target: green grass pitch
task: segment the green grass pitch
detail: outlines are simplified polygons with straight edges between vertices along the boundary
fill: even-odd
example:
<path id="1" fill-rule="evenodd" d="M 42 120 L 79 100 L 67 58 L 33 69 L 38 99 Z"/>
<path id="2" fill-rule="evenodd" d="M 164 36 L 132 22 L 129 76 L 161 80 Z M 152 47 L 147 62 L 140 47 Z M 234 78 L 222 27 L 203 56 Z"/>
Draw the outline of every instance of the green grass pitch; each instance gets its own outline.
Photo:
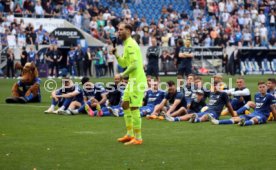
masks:
<path id="1" fill-rule="evenodd" d="M 148 169 L 259 169 L 276 169 L 276 124 L 274 121 L 264 125 L 245 127 L 238 127 L 237 125 L 221 126 L 215 126 L 208 123 L 193 124 L 186 122 L 180 122 L 176 123 L 164 121 L 146 120 L 143 117 L 143 135 L 144 143 L 140 146 L 125 146 L 115 140 L 125 134 L 124 118 L 114 118 L 116 117 L 91 118 L 85 115 L 73 116 L 47 115 L 42 112 L 46 110 L 50 103 L 50 94 L 43 89 L 44 78 L 42 82 L 42 91 L 43 99 L 42 103 L 37 104 L 15 105 L 7 105 L 4 101 L 5 97 L 9 96 L 11 87 L 16 80 L 8 79 L 0 79 L 0 169 L 3 170 L 9 169 L 14 170 L 24 169 L 28 170 L 77 169 Z M 269 76 L 262 76 L 246 76 L 246 82 L 252 93 L 255 93 L 257 89 L 257 81 L 261 79 L 266 80 Z M 162 82 L 171 79 L 176 80 L 176 77 L 161 77 Z M 93 79 L 92 82 L 101 81 L 107 82 L 112 79 Z M 227 81 L 227 75 L 223 79 Z M 204 77 L 205 81 L 210 77 Z M 235 76 L 232 83 L 235 84 Z"/>

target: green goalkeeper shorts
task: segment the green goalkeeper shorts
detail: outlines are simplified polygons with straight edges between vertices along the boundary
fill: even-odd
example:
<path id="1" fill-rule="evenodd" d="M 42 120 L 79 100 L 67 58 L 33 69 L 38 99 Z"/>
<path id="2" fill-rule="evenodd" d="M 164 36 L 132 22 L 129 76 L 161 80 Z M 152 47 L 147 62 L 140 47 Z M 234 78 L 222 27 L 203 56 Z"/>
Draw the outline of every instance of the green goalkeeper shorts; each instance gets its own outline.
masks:
<path id="1" fill-rule="evenodd" d="M 124 89 L 123 101 L 128 101 L 130 107 L 141 107 L 143 103 L 143 100 L 147 86 L 145 83 L 142 83 L 138 85 L 131 85 L 131 83 L 128 83 L 125 90 Z"/>

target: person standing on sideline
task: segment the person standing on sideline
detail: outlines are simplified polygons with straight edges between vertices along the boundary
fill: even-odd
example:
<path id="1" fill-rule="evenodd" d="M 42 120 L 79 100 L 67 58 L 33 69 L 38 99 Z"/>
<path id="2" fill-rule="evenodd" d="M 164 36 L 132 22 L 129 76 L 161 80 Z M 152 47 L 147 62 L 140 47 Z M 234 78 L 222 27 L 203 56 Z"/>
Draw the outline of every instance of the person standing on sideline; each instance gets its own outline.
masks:
<path id="1" fill-rule="evenodd" d="M 160 81 L 159 76 L 159 60 L 158 62 L 160 50 L 159 46 L 157 46 L 156 38 L 154 37 L 152 37 L 151 42 L 152 42 L 152 46 L 151 46 L 147 49 L 147 53 L 146 55 L 148 60 L 147 71 L 147 77 L 155 76 L 157 81 L 159 82 Z"/>
<path id="2" fill-rule="evenodd" d="M 11 78 L 15 77 L 14 76 L 14 63 L 15 57 L 12 49 L 10 47 L 7 52 L 7 66 L 6 71 L 7 69 L 6 75 L 8 79 L 10 76 L 10 71 L 11 73 Z"/>
<path id="3" fill-rule="evenodd" d="M 76 48 L 75 55 L 76 65 L 77 71 L 77 75 L 78 77 L 83 76 L 83 71 L 82 73 L 83 69 L 80 67 L 82 67 L 83 57 L 83 53 L 80 45 L 79 44 Z"/>
<path id="4" fill-rule="evenodd" d="M 129 76 L 129 80 L 124 93 L 122 101 L 122 106 L 124 113 L 124 117 L 126 125 L 127 130 L 127 134 L 123 137 L 118 139 L 118 141 L 124 143 L 124 145 L 139 145 L 143 143 L 141 132 L 141 122 L 142 124 L 139 108 L 142 106 L 144 94 L 147 87 L 147 82 L 144 70 L 143 69 L 143 59 L 140 48 L 136 41 L 130 36 L 133 30 L 132 25 L 125 23 L 120 23 L 118 28 L 118 33 L 119 37 L 123 42 L 124 48 L 124 52 L 121 58 L 116 52 L 116 48 L 112 49 L 113 54 L 115 54 L 117 60 L 120 66 L 127 69 L 123 73 L 119 73 L 121 77 L 125 77 Z"/>
<path id="5" fill-rule="evenodd" d="M 114 59 L 115 57 L 113 53 L 111 52 L 113 51 L 109 51 L 109 52 L 107 56 L 107 62 L 108 66 L 109 74 L 111 77 L 114 76 Z"/>
<path id="6" fill-rule="evenodd" d="M 183 75 L 186 76 L 187 76 L 192 73 L 192 58 L 194 57 L 193 53 L 193 49 L 191 47 L 190 37 L 186 37 L 185 42 L 185 46 L 184 46 L 180 49 L 179 56 L 179 61 L 178 68 L 177 79 L 183 79 Z"/>
<path id="7" fill-rule="evenodd" d="M 53 61 L 53 65 L 51 69 L 51 75 L 53 78 L 54 69 L 54 67 L 56 71 L 55 73 L 57 78 L 59 75 L 59 64 L 62 59 L 62 56 L 59 50 L 58 51 L 58 47 L 55 45 L 53 49 L 52 56 L 51 56 Z"/>
<path id="8" fill-rule="evenodd" d="M 87 74 L 87 70 L 89 72 L 89 76 L 92 77 L 91 69 L 92 57 L 91 53 L 90 48 L 87 48 L 87 50 L 84 56 L 84 64 L 83 62 L 84 70 L 84 75 L 86 78 Z"/>

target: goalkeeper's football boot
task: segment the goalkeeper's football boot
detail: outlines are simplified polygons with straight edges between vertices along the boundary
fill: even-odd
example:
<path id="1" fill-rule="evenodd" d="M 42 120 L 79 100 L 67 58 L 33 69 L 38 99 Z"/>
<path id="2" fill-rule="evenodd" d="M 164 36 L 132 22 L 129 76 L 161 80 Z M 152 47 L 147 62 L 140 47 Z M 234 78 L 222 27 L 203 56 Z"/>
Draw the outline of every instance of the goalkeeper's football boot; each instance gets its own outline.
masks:
<path id="1" fill-rule="evenodd" d="M 125 137 L 119 138 L 117 140 L 118 142 L 125 143 L 130 141 L 134 139 L 135 138 L 127 135 L 123 136 Z"/>
<path id="2" fill-rule="evenodd" d="M 134 138 L 130 141 L 123 144 L 126 145 L 141 145 L 143 142 L 143 140 L 139 140 L 135 138 Z"/>

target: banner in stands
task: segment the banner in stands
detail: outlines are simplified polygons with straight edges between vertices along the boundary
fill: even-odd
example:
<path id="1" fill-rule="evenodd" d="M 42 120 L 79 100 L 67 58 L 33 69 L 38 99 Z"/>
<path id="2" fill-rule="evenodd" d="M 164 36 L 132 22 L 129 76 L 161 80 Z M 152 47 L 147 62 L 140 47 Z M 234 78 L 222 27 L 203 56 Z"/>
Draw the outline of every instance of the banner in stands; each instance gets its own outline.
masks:
<path id="1" fill-rule="evenodd" d="M 58 39 L 59 41 L 63 41 L 63 45 L 66 46 L 75 46 L 77 44 L 78 40 L 83 39 L 84 39 L 84 37 L 80 31 L 75 28 L 59 28 L 55 29 L 52 33 L 49 34 L 52 35 Z"/>
<path id="2" fill-rule="evenodd" d="M 223 48 L 219 47 L 209 47 L 211 48 L 205 47 L 193 47 L 194 50 L 193 55 L 194 53 L 193 65 L 192 63 L 193 67 L 192 69 L 194 74 L 212 74 L 221 73 L 223 70 L 222 66 L 223 54 L 224 53 Z M 174 49 L 170 47 L 168 48 L 164 47 L 166 48 L 162 48 L 161 52 L 161 56 L 163 51 L 168 51 L 170 56 L 171 56 L 169 60 L 163 61 L 160 58 L 159 67 L 159 74 L 162 75 L 176 75 L 177 73 L 177 69 L 175 65 L 174 64 L 173 55 L 174 57 Z"/>
<path id="3" fill-rule="evenodd" d="M 240 70 L 242 74 L 270 74 L 276 72 L 276 58 L 275 60 L 276 52 L 276 47 L 274 50 L 273 48 L 269 49 L 265 47 L 260 47 L 254 48 L 242 47 L 244 48 L 239 48 L 237 53 L 233 52 L 233 57 L 240 61 L 239 63 L 240 65 Z"/>
<path id="4" fill-rule="evenodd" d="M 35 30 L 39 28 L 41 24 L 43 26 L 43 30 L 44 28 L 47 32 L 51 32 L 57 28 L 65 27 L 65 24 L 63 19 L 47 18 L 15 18 L 19 21 L 21 20 L 19 19 L 23 19 L 24 22 L 26 26 L 30 23 L 33 25 Z"/>

